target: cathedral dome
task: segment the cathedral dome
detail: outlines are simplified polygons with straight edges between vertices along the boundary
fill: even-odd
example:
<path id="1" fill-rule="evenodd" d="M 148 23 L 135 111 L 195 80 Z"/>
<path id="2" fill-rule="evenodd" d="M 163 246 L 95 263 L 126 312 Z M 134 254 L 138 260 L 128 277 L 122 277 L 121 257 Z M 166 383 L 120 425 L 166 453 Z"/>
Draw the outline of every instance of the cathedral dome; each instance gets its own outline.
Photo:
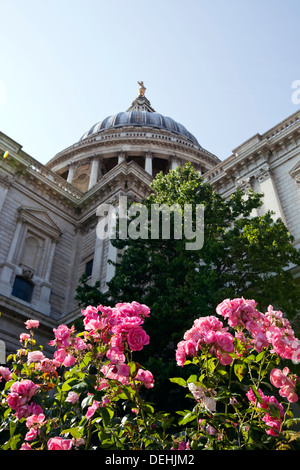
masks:
<path id="1" fill-rule="evenodd" d="M 181 124 L 172 118 L 162 115 L 153 109 L 150 102 L 144 95 L 145 89 L 142 82 L 138 82 L 140 86 L 139 94 L 127 110 L 109 116 L 93 125 L 76 143 L 55 155 L 46 166 L 56 172 L 77 188 L 84 192 L 88 190 L 101 180 L 112 177 L 112 172 L 125 171 L 142 171 L 143 177 L 147 174 L 154 178 L 161 171 L 165 174 L 169 171 L 183 165 L 187 162 L 191 162 L 197 170 L 203 174 L 218 163 L 219 159 L 202 147 L 194 136 Z"/>
<path id="2" fill-rule="evenodd" d="M 190 141 L 199 146 L 197 139 L 181 124 L 169 117 L 163 116 L 162 114 L 146 109 L 141 109 L 141 107 L 134 106 L 134 102 L 132 108 L 124 112 L 120 112 L 114 115 L 109 116 L 92 126 L 89 131 L 82 136 L 80 140 L 81 141 L 97 133 L 107 131 L 107 130 L 125 127 L 146 127 L 165 130 L 185 138 Z"/>

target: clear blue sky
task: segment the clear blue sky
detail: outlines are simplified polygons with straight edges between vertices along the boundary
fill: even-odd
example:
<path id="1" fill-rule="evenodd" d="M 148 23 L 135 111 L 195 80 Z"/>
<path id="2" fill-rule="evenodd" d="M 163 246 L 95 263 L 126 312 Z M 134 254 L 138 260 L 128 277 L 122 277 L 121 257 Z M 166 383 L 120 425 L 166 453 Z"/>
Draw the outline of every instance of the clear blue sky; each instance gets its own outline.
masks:
<path id="1" fill-rule="evenodd" d="M 232 150 L 257 132 L 263 133 L 300 108 L 291 101 L 293 81 L 300 80 L 300 0 L 294 0 L 108 0 L 0 0 L 0 130 L 22 145 L 24 150 L 44 164 L 57 153 L 75 142 L 95 123 L 110 115 L 127 109 L 138 94 L 137 80 L 143 80 L 147 89 L 146 94 L 155 110 L 180 122 L 195 135 L 202 146 L 223 159 L 231 155 Z"/>

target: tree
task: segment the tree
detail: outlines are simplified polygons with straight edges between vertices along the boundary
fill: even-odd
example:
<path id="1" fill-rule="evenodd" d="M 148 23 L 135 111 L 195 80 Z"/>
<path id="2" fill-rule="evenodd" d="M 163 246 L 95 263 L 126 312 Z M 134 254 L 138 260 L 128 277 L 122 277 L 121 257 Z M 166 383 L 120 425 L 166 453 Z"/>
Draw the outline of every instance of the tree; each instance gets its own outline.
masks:
<path id="1" fill-rule="evenodd" d="M 175 239 L 172 229 L 170 239 L 163 239 L 161 230 L 159 239 L 151 239 L 151 224 L 148 225 L 148 239 L 122 239 L 111 240 L 112 244 L 124 252 L 116 265 L 115 277 L 110 281 L 108 294 L 112 303 L 136 300 L 151 307 L 151 316 L 147 321 L 147 326 L 151 339 L 151 345 L 148 349 L 149 361 L 147 366 L 158 373 L 158 380 L 166 386 L 164 375 L 171 376 L 174 365 L 174 350 L 183 333 L 195 318 L 214 314 L 216 306 L 225 298 L 244 297 L 257 299 L 260 310 L 266 310 L 270 303 L 283 310 L 291 318 L 295 315 L 299 306 L 299 297 L 300 289 L 296 285 L 288 267 L 300 264 L 300 254 L 292 245 L 293 239 L 281 219 L 274 220 L 270 212 L 260 216 L 252 216 L 252 211 L 262 205 L 261 195 L 249 190 L 246 199 L 242 190 L 236 190 L 228 200 L 217 193 L 189 163 L 182 168 L 178 168 L 165 175 L 161 173 L 152 181 L 152 193 L 143 203 L 147 208 L 149 215 L 153 204 L 172 206 L 178 203 L 184 212 L 184 204 L 190 204 L 193 208 L 201 204 L 205 207 L 204 216 L 204 243 L 202 249 L 186 250 L 187 238 Z M 170 212 L 170 227 L 173 227 L 175 212 Z M 195 230 L 196 219 L 194 213 L 193 228 Z M 159 395 L 161 395 L 160 387 L 156 386 Z"/>

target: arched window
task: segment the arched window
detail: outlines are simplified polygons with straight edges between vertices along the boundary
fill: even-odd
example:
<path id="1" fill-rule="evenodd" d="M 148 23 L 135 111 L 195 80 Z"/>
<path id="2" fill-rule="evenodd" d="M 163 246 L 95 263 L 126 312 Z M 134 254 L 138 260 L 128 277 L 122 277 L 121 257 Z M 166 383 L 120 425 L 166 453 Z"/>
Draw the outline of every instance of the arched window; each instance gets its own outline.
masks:
<path id="1" fill-rule="evenodd" d="M 33 287 L 34 287 L 33 283 L 29 280 L 21 276 L 16 276 L 14 282 L 12 291 L 12 295 L 16 297 L 29 303 L 31 302 L 33 291 Z"/>

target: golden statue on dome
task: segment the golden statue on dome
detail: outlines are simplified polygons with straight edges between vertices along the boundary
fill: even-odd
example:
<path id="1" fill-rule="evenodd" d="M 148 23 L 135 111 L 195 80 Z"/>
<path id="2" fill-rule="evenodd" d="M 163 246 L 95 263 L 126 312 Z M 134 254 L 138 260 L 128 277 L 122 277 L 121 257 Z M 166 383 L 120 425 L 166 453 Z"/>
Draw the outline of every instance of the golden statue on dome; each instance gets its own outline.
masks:
<path id="1" fill-rule="evenodd" d="M 136 82 L 140 85 L 139 94 L 139 96 L 143 96 L 145 95 L 146 87 L 145 88 L 144 83 L 145 82 L 141 81 Z"/>

